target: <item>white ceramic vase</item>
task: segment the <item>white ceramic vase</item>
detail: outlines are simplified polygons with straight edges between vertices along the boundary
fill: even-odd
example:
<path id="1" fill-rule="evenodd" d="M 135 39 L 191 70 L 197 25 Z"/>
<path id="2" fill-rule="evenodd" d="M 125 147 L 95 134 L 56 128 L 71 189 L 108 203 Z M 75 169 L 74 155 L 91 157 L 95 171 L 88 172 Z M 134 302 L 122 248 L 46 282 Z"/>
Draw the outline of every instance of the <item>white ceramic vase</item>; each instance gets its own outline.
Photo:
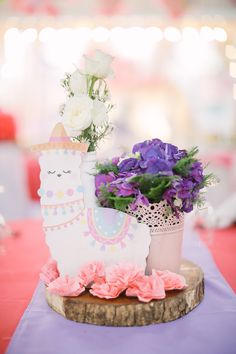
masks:
<path id="1" fill-rule="evenodd" d="M 136 217 L 139 222 L 147 224 L 150 227 L 151 241 L 147 263 L 146 273 L 151 275 L 152 269 L 163 270 L 167 270 L 178 273 L 180 269 L 182 250 L 183 231 L 184 223 L 184 214 L 180 214 L 178 218 L 173 214 L 167 214 L 167 204 L 164 200 L 159 203 L 155 203 L 148 205 L 150 206 L 139 205 L 136 211 L 132 211 L 129 209 L 128 213 Z"/>
<path id="2" fill-rule="evenodd" d="M 96 172 L 95 165 L 96 167 L 96 152 L 89 152 L 84 155 L 82 166 L 81 175 L 82 183 L 84 190 L 84 203 L 86 208 L 93 208 L 96 206 L 95 185 L 95 176 L 94 176 Z"/>

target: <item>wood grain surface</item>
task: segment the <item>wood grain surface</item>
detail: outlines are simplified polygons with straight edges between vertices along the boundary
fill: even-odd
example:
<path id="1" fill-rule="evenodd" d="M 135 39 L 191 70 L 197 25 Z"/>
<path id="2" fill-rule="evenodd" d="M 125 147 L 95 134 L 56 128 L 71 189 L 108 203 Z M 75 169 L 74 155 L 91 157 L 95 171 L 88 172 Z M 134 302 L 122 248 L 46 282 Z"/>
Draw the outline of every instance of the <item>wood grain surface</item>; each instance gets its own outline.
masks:
<path id="1" fill-rule="evenodd" d="M 185 315 L 197 306 L 203 298 L 204 294 L 204 275 L 200 267 L 189 261 L 183 259 L 180 272 L 186 279 L 188 286 L 185 290 L 174 290 L 166 292 L 166 298 L 161 300 L 153 300 L 148 303 L 142 303 L 136 298 L 127 297 L 122 293 L 118 298 L 110 300 L 102 299 L 93 296 L 87 291 L 78 297 L 63 297 L 52 294 L 46 289 L 46 298 L 48 303 L 51 308 L 66 318 L 77 322 L 109 326 L 139 326 L 157 323 L 173 321 Z"/>

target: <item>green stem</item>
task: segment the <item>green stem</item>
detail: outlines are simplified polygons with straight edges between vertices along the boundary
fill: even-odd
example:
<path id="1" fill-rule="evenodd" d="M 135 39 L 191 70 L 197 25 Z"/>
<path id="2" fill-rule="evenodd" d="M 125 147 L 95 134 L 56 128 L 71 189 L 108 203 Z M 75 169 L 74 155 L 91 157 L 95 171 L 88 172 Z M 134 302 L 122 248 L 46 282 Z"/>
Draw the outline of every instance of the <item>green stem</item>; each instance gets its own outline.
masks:
<path id="1" fill-rule="evenodd" d="M 92 96 L 93 92 L 93 89 L 94 85 L 97 80 L 97 78 L 96 77 L 92 77 L 91 79 L 91 83 L 89 89 L 88 94 L 90 98 L 93 98 L 93 94 Z"/>

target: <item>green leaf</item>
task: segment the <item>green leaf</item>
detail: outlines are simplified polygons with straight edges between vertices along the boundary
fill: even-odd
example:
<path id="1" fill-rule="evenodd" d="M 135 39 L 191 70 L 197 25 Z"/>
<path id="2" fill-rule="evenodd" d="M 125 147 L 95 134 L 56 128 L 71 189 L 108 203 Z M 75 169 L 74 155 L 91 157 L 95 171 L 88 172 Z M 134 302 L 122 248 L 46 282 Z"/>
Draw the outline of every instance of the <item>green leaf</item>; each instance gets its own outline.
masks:
<path id="1" fill-rule="evenodd" d="M 136 176 L 129 180 L 130 183 L 136 183 L 142 194 L 146 196 L 150 202 L 158 202 L 162 199 L 162 195 L 171 184 L 172 181 L 179 178 L 178 176 L 162 176 L 158 174 L 154 175 L 150 174 L 142 174 L 144 175 L 140 175 Z"/>
<path id="2" fill-rule="evenodd" d="M 188 153 L 187 156 L 178 161 L 174 167 L 173 170 L 175 174 L 185 177 L 187 177 L 190 169 L 193 163 L 197 161 L 196 157 L 195 157 L 198 152 L 199 151 L 197 147 L 193 147 Z"/>
<path id="3" fill-rule="evenodd" d="M 96 167 L 97 173 L 95 174 L 108 174 L 109 172 L 113 172 L 114 174 L 118 174 L 119 172 L 119 171 L 118 167 L 110 162 L 108 162 L 104 164 L 98 163 L 97 162 Z"/>
<path id="4" fill-rule="evenodd" d="M 108 199 L 112 199 L 114 201 L 114 205 L 115 209 L 119 210 L 124 212 L 129 204 L 133 202 L 135 198 L 133 197 L 111 197 Z"/>
<path id="5" fill-rule="evenodd" d="M 103 126 L 97 127 L 93 124 L 92 123 L 89 127 L 82 131 L 80 135 L 72 138 L 78 141 L 83 142 L 88 142 L 89 144 L 88 152 L 95 151 L 98 147 L 99 141 L 106 137 L 108 135 L 112 132 L 113 128 L 110 123 L 105 123 Z"/>
<path id="6" fill-rule="evenodd" d="M 150 190 L 146 195 L 149 201 L 152 202 L 158 202 L 162 200 L 162 198 L 163 194 L 166 190 L 171 184 L 171 180 L 166 180 L 162 179 L 157 186 L 150 188 Z"/>
<path id="7" fill-rule="evenodd" d="M 214 173 L 210 173 L 208 174 L 207 174 L 203 176 L 203 180 L 201 184 L 198 187 L 198 189 L 203 189 L 201 188 L 209 187 L 215 184 L 219 183 L 219 178 L 216 177 Z"/>

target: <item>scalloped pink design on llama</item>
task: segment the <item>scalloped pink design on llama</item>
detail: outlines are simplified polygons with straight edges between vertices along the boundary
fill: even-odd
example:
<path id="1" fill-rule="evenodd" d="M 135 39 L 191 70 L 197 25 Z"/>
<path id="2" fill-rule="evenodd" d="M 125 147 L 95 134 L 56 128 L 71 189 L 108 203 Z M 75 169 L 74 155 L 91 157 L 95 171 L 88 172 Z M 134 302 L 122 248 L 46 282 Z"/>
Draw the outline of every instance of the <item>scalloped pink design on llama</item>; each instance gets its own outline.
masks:
<path id="1" fill-rule="evenodd" d="M 113 239 L 107 239 L 102 236 L 100 230 L 96 227 L 96 223 L 94 219 L 92 209 L 88 209 L 87 215 L 87 219 L 89 230 L 90 235 L 98 242 L 107 245 L 112 245 L 119 244 L 119 243 L 125 247 L 125 243 L 122 243 L 123 239 L 128 235 L 129 228 L 131 223 L 131 218 L 128 214 L 125 218 L 125 221 L 120 229 L 120 230 L 116 235 L 111 238 Z M 86 235 L 87 237 L 87 233 L 86 231 Z"/>

